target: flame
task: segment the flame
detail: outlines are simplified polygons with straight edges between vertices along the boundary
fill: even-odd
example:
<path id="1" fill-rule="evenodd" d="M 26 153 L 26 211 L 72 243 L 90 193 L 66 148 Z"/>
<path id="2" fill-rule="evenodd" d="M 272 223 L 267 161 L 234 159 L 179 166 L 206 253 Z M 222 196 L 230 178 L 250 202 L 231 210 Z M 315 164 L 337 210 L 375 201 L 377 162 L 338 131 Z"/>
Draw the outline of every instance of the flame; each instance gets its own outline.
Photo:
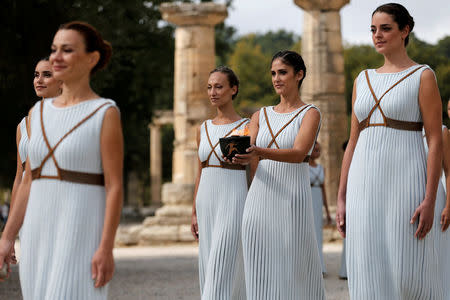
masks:
<path id="1" fill-rule="evenodd" d="M 249 129 L 247 125 L 245 127 L 239 130 L 235 129 L 231 134 L 231 136 L 249 136 Z"/>

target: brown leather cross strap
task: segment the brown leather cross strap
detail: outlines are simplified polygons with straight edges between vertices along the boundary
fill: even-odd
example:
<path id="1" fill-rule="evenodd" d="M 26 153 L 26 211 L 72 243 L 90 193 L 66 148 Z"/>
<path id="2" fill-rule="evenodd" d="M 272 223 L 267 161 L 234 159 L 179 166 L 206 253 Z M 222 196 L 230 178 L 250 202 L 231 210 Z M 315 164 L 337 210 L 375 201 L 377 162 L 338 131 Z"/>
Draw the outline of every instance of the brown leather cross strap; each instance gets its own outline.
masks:
<path id="1" fill-rule="evenodd" d="M 202 164 L 202 168 L 209 167 L 218 167 L 222 168 L 233 169 L 241 170 L 243 169 L 242 168 L 232 168 L 229 166 L 225 167 L 225 165 L 230 165 L 223 162 L 215 151 L 215 149 L 219 144 L 219 140 L 214 146 L 212 143 L 209 134 L 207 126 L 207 121 L 204 123 L 205 127 L 205 131 L 207 138 L 208 141 L 211 148 L 211 151 L 206 160 L 201 163 Z M 209 161 L 213 153 L 220 162 L 220 165 L 211 165 L 210 166 Z M 227 133 L 224 137 L 228 137 L 231 133 L 245 123 L 249 121 L 248 119 L 245 119 Z M 239 167 L 243 166 L 237 165 L 235 166 Z M 244 168 L 245 170 L 245 165 Z"/>
<path id="2" fill-rule="evenodd" d="M 375 104 L 365 119 L 359 123 L 359 128 L 360 132 L 368 127 L 377 126 L 381 126 L 388 127 L 401 130 L 414 131 L 421 131 L 423 126 L 423 122 L 414 122 L 398 120 L 393 119 L 386 117 L 380 105 L 382 98 L 391 90 L 401 82 L 420 69 L 424 66 L 419 66 L 404 76 L 382 94 L 382 95 L 379 99 L 377 98 L 370 82 L 367 69 L 365 71 L 365 75 L 368 86 L 375 101 Z M 370 119 L 372 115 L 378 107 L 383 119 L 383 123 L 370 123 Z"/>
<path id="3" fill-rule="evenodd" d="M 204 161 L 201 163 L 202 167 L 203 168 L 212 167 L 228 169 L 235 170 L 245 170 L 247 166 L 235 164 L 230 164 L 223 161 L 220 161 L 220 165 L 209 165 L 209 163 L 208 161 Z"/>
<path id="4" fill-rule="evenodd" d="M 43 137 L 47 147 L 49 150 L 48 154 L 45 156 L 38 168 L 32 170 L 32 180 L 43 178 L 50 179 L 56 179 L 64 181 L 68 181 L 78 183 L 98 185 L 104 185 L 104 178 L 103 174 L 87 173 L 67 170 L 60 168 L 58 164 L 54 155 L 54 152 L 64 139 L 84 123 L 92 117 L 103 107 L 108 104 L 108 102 L 104 103 L 98 107 L 92 112 L 84 118 L 73 127 L 64 135 L 59 140 L 54 147 L 51 147 L 46 134 L 43 119 L 44 100 L 42 100 L 40 104 L 40 121 L 42 132 Z M 42 175 L 41 172 L 44 165 L 51 156 L 57 170 L 57 176 L 50 176 Z"/>
<path id="5" fill-rule="evenodd" d="M 268 148 L 270 148 L 274 143 L 278 150 L 280 148 L 276 142 L 276 139 L 281 132 L 295 119 L 298 115 L 308 107 L 310 107 L 310 105 L 304 105 L 285 125 L 274 135 L 269 121 L 266 109 L 266 107 L 263 108 L 264 113 L 267 126 L 272 137 L 272 140 L 267 147 Z"/>

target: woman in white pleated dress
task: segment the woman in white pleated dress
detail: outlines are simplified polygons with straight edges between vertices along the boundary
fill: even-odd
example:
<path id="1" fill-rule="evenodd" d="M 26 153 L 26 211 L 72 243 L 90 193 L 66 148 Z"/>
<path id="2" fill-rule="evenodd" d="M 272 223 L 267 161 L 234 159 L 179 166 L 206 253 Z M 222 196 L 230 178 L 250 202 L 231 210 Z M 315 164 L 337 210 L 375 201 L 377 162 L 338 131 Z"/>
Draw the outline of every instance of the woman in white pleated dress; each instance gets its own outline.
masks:
<path id="1" fill-rule="evenodd" d="M 29 116 L 29 143 L 25 174 L 16 196 L 12 214 L 0 241 L 0 264 L 10 262 L 9 252 L 17 233 L 22 225 L 21 244 L 20 280 L 24 300 L 41 299 L 45 300 L 60 299 L 74 300 L 79 299 L 107 299 L 107 283 L 111 280 L 114 270 L 113 248 L 115 232 L 119 223 L 123 192 L 122 183 L 123 142 L 119 112 L 114 102 L 100 97 L 91 89 L 89 84 L 91 75 L 106 66 L 111 55 L 111 47 L 90 24 L 80 22 L 72 22 L 62 25 L 54 36 L 50 59 L 55 79 L 63 81 L 61 96 L 40 101 L 31 110 Z"/>
<path id="2" fill-rule="evenodd" d="M 314 220 L 314 225 L 317 242 L 321 261 L 322 269 L 322 273 L 325 274 L 326 272 L 326 268 L 323 256 L 323 208 L 325 208 L 326 216 L 327 220 L 327 224 L 331 224 L 331 218 L 328 207 L 326 194 L 325 187 L 325 174 L 324 169 L 322 165 L 318 164 L 316 160 L 320 157 L 321 153 L 321 146 L 317 141 L 310 156 L 309 165 L 309 169 L 311 189 Z"/>
<path id="3" fill-rule="evenodd" d="M 300 55 L 292 51 L 280 51 L 273 57 L 271 65 L 272 82 L 276 92 L 280 95 L 280 103 L 274 106 L 264 107 L 253 115 L 250 123 L 251 147 L 247 150 L 249 154 L 236 155 L 232 162 L 243 164 L 250 163 L 254 176 L 246 200 L 243 219 L 242 230 L 246 286 L 248 299 L 256 300 L 325 299 L 319 252 L 315 235 L 308 162 L 320 127 L 320 112 L 316 107 L 304 103 L 300 98 L 299 89 L 306 73 L 306 67 Z"/>
<path id="4" fill-rule="evenodd" d="M 211 71 L 208 81 L 208 95 L 212 106 L 216 108 L 217 114 L 213 119 L 207 120 L 200 126 L 197 133 L 198 151 L 198 169 L 193 207 L 191 231 L 194 236 L 199 242 L 199 277 L 202 300 L 235 300 L 246 299 L 244 277 L 244 269 L 242 257 L 241 232 L 242 217 L 247 190 L 246 168 L 240 165 L 234 165 L 224 161 L 218 139 L 232 135 L 234 130 L 243 133 L 249 121 L 237 114 L 233 106 L 233 99 L 238 95 L 239 82 L 237 77 L 233 71 L 227 67 L 219 67 Z"/>
<path id="5" fill-rule="evenodd" d="M 47 57 L 40 60 L 35 67 L 33 83 L 36 95 L 41 98 L 49 98 L 58 96 L 61 92 L 62 82 L 54 78 L 50 62 L 48 57 Z M 27 131 L 28 119 L 26 115 L 17 126 L 16 134 L 17 154 L 17 164 L 16 173 L 13 185 L 11 196 L 10 210 L 12 210 L 16 193 L 19 186 L 22 180 L 23 174 L 25 170 L 25 163 L 27 159 L 28 147 L 28 136 Z M 15 250 L 12 246 L 11 253 L 12 263 L 16 264 Z"/>
<path id="6" fill-rule="evenodd" d="M 385 62 L 382 67 L 361 72 L 354 82 L 352 122 L 350 139 L 343 159 L 336 220 L 339 232 L 347 239 L 347 269 L 351 299 L 409 299 L 424 300 L 443 299 L 443 280 L 440 276 L 435 246 L 435 236 L 432 230 L 436 195 L 441 167 L 442 151 L 441 119 L 442 107 L 434 73 L 428 66 L 418 65 L 408 57 L 406 50 L 409 34 L 413 28 L 414 22 L 406 9 L 399 4 L 392 3 L 379 6 L 372 15 L 371 32 L 376 51 L 384 56 Z M 430 151 L 427 159 L 422 142 L 422 128 L 424 126 Z"/>

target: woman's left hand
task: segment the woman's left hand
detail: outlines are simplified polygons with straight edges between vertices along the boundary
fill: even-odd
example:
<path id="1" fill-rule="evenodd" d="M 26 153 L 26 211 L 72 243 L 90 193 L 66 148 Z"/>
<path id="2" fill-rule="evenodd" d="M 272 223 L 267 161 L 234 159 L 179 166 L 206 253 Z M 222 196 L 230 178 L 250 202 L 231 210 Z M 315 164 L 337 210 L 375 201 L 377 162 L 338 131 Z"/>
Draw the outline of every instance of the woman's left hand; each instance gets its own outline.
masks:
<path id="1" fill-rule="evenodd" d="M 441 228 L 443 232 L 447 230 L 450 224 L 450 207 L 445 207 L 442 212 L 441 217 L 441 222 L 440 220 Z"/>
<path id="2" fill-rule="evenodd" d="M 256 145 L 251 145 L 250 147 L 246 149 L 247 154 L 237 154 L 233 157 L 231 162 L 234 164 L 248 165 L 252 159 L 256 158 L 259 147 L 254 146 Z"/>
<path id="3" fill-rule="evenodd" d="M 115 265 L 112 250 L 106 250 L 99 248 L 95 253 L 92 260 L 91 265 L 92 279 L 94 280 L 95 288 L 99 288 L 104 286 L 112 279 L 115 267 Z"/>
<path id="4" fill-rule="evenodd" d="M 424 238 L 430 231 L 433 225 L 434 213 L 434 206 L 428 201 L 424 200 L 415 211 L 410 223 L 414 224 L 418 218 L 419 224 L 414 236 L 420 240 Z"/>

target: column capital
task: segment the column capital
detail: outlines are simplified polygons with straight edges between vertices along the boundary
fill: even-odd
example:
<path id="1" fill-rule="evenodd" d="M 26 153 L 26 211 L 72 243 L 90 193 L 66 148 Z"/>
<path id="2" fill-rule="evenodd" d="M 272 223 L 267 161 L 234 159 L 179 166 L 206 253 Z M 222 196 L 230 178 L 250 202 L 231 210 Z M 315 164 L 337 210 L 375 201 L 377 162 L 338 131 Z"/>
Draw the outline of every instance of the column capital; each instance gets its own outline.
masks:
<path id="1" fill-rule="evenodd" d="M 173 24 L 180 26 L 198 25 L 213 26 L 222 22 L 228 15 L 226 5 L 211 2 L 197 3 L 166 3 L 161 4 L 159 9 L 160 9 L 163 19 Z"/>
<path id="2" fill-rule="evenodd" d="M 309 11 L 315 10 L 332 11 L 338 11 L 344 6 L 350 2 L 350 0 L 294 0 L 294 3 L 298 6 L 304 10 Z"/>

